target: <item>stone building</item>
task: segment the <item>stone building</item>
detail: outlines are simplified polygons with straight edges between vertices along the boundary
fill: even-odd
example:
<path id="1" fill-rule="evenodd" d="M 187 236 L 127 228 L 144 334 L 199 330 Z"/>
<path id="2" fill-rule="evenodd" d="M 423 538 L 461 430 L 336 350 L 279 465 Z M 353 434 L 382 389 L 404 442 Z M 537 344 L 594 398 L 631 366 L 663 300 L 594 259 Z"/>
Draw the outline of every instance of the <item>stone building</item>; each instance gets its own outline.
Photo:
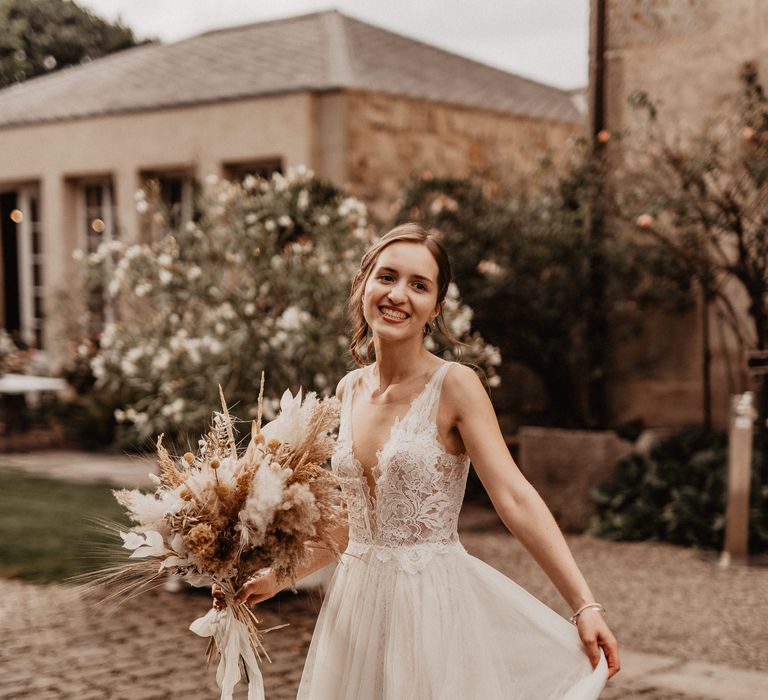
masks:
<path id="1" fill-rule="evenodd" d="M 191 216 L 193 185 L 210 173 L 235 179 L 254 172 L 265 174 L 302 163 L 361 197 L 384 219 L 402 181 L 412 172 L 427 168 L 436 174 L 462 175 L 471 171 L 527 171 L 546 150 L 560 148 L 572 134 L 583 132 L 586 119 L 572 94 L 470 60 L 350 18 L 335 10 L 210 32 L 174 44 L 142 46 L 0 90 L 0 216 L 3 241 L 0 322 L 29 342 L 55 352 L 56 332 L 49 320 L 55 290 L 65 285 L 73 272 L 72 250 L 92 251 L 102 240 L 137 241 L 143 236 L 133 194 L 150 178 L 158 180 L 165 203 L 174 208 L 180 221 Z"/>
<path id="2" fill-rule="evenodd" d="M 768 73 L 768 3 L 744 0 L 591 0 L 590 84 L 589 95 L 591 133 L 606 130 L 631 134 L 640 127 L 640 115 L 632 109 L 627 99 L 635 90 L 643 90 L 659 105 L 659 122 L 676 137 L 686 138 L 709 127 L 720 114 L 733 111 L 733 101 L 739 89 L 739 71 L 746 60 L 756 62 L 764 80 Z M 659 315 L 647 321 L 642 338 L 626 345 L 618 351 L 617 377 L 610 386 L 611 412 L 614 423 L 640 419 L 649 426 L 671 426 L 701 423 L 703 412 L 702 349 L 702 308 L 698 308 L 684 318 Z M 710 314 L 712 364 L 712 404 L 714 423 L 724 428 L 728 418 L 729 394 L 749 388 L 742 370 L 743 359 L 728 333 L 721 333 L 714 312 Z M 736 301 L 746 313 L 746 301 L 736 296 Z"/>
<path id="3" fill-rule="evenodd" d="M 729 102 L 739 87 L 739 67 L 746 61 L 756 61 L 764 77 L 768 71 L 768 3 L 751 0 L 591 0 L 591 92 L 594 105 L 594 90 L 598 89 L 604 92 L 602 114 L 605 129 L 619 130 L 636 126 L 637 118 L 626 100 L 634 90 L 645 90 L 659 103 L 661 121 L 678 131 L 693 132 L 707 124 L 712 118 L 730 107 Z M 598 85 L 595 80 L 598 41 L 602 43 L 602 74 Z"/>

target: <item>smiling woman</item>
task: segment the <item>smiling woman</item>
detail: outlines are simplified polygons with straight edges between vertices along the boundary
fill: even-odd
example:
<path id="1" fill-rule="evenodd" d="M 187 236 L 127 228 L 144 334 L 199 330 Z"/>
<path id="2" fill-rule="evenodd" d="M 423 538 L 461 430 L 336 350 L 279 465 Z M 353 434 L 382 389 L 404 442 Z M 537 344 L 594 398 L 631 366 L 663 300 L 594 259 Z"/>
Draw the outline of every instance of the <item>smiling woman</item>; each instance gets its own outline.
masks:
<path id="1" fill-rule="evenodd" d="M 435 236 L 429 234 L 416 224 L 407 223 L 393 229 L 367 251 L 353 280 L 348 309 L 353 332 L 350 348 L 353 356 L 360 364 L 372 361 L 375 356 L 373 325 L 378 320 L 400 325 L 410 320 L 409 328 L 421 321 L 424 336 L 432 334 L 434 324 L 448 341 L 456 345 L 462 344 L 446 325 L 442 313 L 451 279 L 450 263 L 446 251 Z M 411 312 L 417 314 L 416 320 L 411 319 Z"/>
<path id="2" fill-rule="evenodd" d="M 409 222 L 390 231 L 367 251 L 353 280 L 348 310 L 353 329 L 351 351 L 360 366 L 340 380 L 336 393 L 342 403 L 338 442 L 331 462 L 347 506 L 347 521 L 336 534 L 343 554 L 328 586 L 309 649 L 297 698 L 351 700 L 361 698 L 433 700 L 451 698 L 594 700 L 619 667 L 618 646 L 603 617 L 604 607 L 596 602 L 546 504 L 520 472 L 507 449 L 487 393 L 472 368 L 441 359 L 427 350 L 424 342 L 433 324 L 440 326 L 451 274 L 447 255 L 438 237 Z M 456 530 L 471 461 L 503 522 L 539 563 L 574 611 L 569 623 L 526 590 L 464 549 Z M 259 602 L 276 594 L 268 578 L 245 583 L 237 599 Z M 320 552 L 302 574 L 310 574 L 330 561 Z"/>

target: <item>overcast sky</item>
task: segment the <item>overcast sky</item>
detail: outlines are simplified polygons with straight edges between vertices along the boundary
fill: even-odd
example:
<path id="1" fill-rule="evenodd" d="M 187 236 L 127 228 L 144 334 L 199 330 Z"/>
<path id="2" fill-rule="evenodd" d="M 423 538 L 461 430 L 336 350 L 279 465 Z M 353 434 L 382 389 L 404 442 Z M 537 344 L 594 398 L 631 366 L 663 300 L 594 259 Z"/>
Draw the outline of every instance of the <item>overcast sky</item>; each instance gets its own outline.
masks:
<path id="1" fill-rule="evenodd" d="M 348 15 L 523 76 L 563 88 L 583 87 L 587 85 L 589 0 L 335 0 L 183 0 L 75 0 L 78 4 L 109 20 L 120 18 L 141 38 L 154 37 L 170 42 L 215 29 L 334 8 Z"/>

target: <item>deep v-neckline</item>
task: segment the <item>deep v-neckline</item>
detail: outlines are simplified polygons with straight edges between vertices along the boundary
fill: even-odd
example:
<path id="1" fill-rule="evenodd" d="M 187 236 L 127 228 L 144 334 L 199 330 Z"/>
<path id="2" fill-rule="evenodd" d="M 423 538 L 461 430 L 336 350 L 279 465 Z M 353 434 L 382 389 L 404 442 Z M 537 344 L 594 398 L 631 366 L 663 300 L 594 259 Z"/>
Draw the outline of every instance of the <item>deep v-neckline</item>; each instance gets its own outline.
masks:
<path id="1" fill-rule="evenodd" d="M 356 455 L 354 447 L 354 433 L 352 421 L 353 403 L 358 386 L 362 378 L 362 371 L 352 382 L 347 415 L 348 424 L 347 433 L 349 444 L 349 455 L 358 468 L 367 490 L 370 508 L 374 512 L 377 501 L 377 485 L 381 475 L 381 456 L 394 437 L 397 427 L 403 424 L 410 416 L 416 405 L 424 396 L 432 384 L 438 373 L 448 362 L 444 361 L 438 368 L 433 371 L 424 386 L 412 400 L 406 412 L 401 416 L 396 416 L 390 425 L 385 442 L 376 450 L 375 455 L 376 460 L 373 466 L 367 472 L 365 467 Z M 370 473 L 373 484 L 372 490 L 366 473 Z"/>

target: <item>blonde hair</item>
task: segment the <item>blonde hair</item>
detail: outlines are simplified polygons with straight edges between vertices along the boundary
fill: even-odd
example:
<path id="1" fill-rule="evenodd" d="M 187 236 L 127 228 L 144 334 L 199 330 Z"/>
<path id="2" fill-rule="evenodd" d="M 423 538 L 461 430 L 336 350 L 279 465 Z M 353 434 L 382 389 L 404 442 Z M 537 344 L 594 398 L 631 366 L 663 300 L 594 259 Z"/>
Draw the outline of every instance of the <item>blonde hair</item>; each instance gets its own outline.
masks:
<path id="1" fill-rule="evenodd" d="M 427 231 L 416 223 L 405 223 L 392 229 L 374 243 L 362 257 L 360 266 L 353 279 L 347 307 L 348 317 L 352 327 L 352 336 L 349 348 L 354 360 L 362 366 L 375 361 L 375 351 L 368 333 L 369 328 L 362 311 L 362 301 L 364 288 L 380 254 L 388 246 L 397 242 L 408 242 L 422 244 L 430 251 L 438 266 L 438 276 L 437 283 L 438 291 L 436 305 L 440 305 L 445 299 L 451 280 L 451 269 L 448 255 L 437 234 Z M 441 309 L 435 320 L 436 327 L 447 340 L 456 345 L 462 345 L 461 341 L 449 330 L 445 322 Z M 432 331 L 425 326 L 424 335 Z"/>

